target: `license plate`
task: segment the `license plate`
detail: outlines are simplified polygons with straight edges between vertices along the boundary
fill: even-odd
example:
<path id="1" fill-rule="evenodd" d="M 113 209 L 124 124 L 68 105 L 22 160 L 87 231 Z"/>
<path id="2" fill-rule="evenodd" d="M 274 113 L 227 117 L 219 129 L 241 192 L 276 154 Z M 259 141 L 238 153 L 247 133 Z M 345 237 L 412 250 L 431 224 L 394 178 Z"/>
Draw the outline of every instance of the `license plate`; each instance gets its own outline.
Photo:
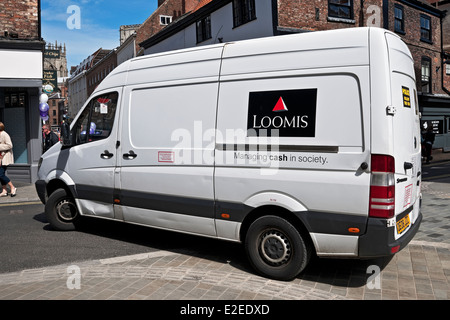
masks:
<path id="1" fill-rule="evenodd" d="M 410 220 L 409 215 L 408 213 L 407 215 L 398 221 L 397 221 L 396 225 L 397 229 L 397 234 L 400 234 L 404 232 L 410 224 Z"/>

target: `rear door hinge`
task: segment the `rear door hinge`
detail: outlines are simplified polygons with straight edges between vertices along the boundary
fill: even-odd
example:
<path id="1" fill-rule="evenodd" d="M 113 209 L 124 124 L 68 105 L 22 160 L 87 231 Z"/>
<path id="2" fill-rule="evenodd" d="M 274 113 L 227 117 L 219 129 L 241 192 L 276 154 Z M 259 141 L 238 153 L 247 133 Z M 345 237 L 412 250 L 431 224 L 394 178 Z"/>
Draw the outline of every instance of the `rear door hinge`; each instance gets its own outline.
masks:
<path id="1" fill-rule="evenodd" d="M 387 106 L 386 111 L 387 115 L 393 115 L 391 116 L 395 115 L 396 111 L 396 107 L 394 106 Z"/>

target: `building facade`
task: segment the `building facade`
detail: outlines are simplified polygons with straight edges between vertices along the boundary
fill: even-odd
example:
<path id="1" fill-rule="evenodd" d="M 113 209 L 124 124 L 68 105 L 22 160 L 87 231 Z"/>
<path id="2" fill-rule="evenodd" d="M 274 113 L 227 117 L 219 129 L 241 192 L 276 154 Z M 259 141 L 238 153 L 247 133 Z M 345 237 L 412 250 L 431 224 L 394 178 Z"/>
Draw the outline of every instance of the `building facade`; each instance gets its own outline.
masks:
<path id="1" fill-rule="evenodd" d="M 47 43 L 44 52 L 44 73 L 53 73 L 56 81 L 56 85 L 53 89 L 53 92 L 47 94 L 49 98 L 47 102 L 49 106 L 48 117 L 47 123 L 51 125 L 52 130 L 59 133 L 61 120 L 66 108 L 65 107 L 68 102 L 67 95 L 67 86 L 66 81 L 68 78 L 67 57 L 67 53 L 65 44 L 58 44 L 56 41 L 55 44 Z"/>
<path id="2" fill-rule="evenodd" d="M 151 37 L 184 16 L 196 10 L 197 7 L 209 1 L 201 0 L 158 0 L 158 7 L 136 30 L 136 55 L 140 55 L 144 54 L 144 48 L 140 46 L 140 43 Z"/>
<path id="3" fill-rule="evenodd" d="M 89 97 L 95 89 L 100 83 L 117 65 L 117 56 L 116 49 L 111 50 L 92 66 L 91 68 L 87 70 L 86 76 L 87 86 L 87 96 Z"/>
<path id="4" fill-rule="evenodd" d="M 0 121 L 5 124 L 5 129 L 11 137 L 13 144 L 13 150 L 15 163 L 8 168 L 8 176 L 14 181 L 21 181 L 33 183 L 37 177 L 37 167 L 41 153 L 41 123 L 39 111 L 39 98 L 42 86 L 43 54 L 45 43 L 41 37 L 40 0 L 22 0 L 19 6 L 15 0 L 2 0 L 2 9 L 0 13 Z"/>
<path id="5" fill-rule="evenodd" d="M 435 146 L 450 151 L 450 97 L 446 88 L 450 76 L 447 72 L 447 67 L 443 58 L 444 35 L 442 31 L 445 18 L 445 12 L 425 1 L 411 0 L 339 0 L 315 1 L 301 0 L 297 1 L 283 0 L 212 0 L 201 2 L 199 6 L 141 43 L 145 54 L 149 54 L 216 43 L 254 38 L 315 31 L 359 27 L 381 27 L 394 32 L 399 35 L 408 46 L 413 55 L 419 99 L 423 120 L 439 124 Z"/>
<path id="6" fill-rule="evenodd" d="M 79 65 L 75 67 L 71 67 L 71 77 L 67 80 L 68 88 L 68 113 L 69 118 L 73 118 L 81 108 L 84 104 L 89 96 L 88 91 L 87 73 L 95 64 L 108 54 L 112 50 L 107 50 L 100 48 L 84 60 Z"/>

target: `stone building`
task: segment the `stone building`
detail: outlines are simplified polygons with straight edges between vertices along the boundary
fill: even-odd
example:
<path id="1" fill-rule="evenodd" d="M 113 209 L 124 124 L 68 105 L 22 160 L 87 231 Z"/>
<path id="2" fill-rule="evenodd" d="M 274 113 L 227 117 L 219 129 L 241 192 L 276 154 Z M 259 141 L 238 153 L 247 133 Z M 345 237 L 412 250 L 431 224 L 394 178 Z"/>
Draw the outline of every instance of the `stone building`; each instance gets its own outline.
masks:
<path id="1" fill-rule="evenodd" d="M 24 0 L 19 3 L 14 0 L 2 0 L 0 14 L 0 121 L 5 124 L 5 129 L 11 137 L 13 144 L 13 149 L 15 164 L 9 166 L 8 175 L 12 181 L 34 182 L 37 178 L 37 167 L 41 153 L 41 124 L 39 110 L 39 97 L 41 93 L 43 64 L 43 54 L 45 43 L 41 37 L 41 20 L 39 4 L 39 0 Z"/>
<path id="2" fill-rule="evenodd" d="M 67 58 L 66 44 L 58 44 L 56 40 L 55 44 L 47 43 L 45 48 L 45 52 L 56 53 L 53 57 L 49 54 L 44 56 L 44 70 L 57 70 L 57 77 L 60 78 L 68 77 Z"/>

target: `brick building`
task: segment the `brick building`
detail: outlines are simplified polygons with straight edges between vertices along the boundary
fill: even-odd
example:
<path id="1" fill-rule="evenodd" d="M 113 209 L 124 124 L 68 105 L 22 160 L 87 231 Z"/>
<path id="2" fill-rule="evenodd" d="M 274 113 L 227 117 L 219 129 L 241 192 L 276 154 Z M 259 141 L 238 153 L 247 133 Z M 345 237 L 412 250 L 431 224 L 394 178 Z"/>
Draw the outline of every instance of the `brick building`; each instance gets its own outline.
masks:
<path id="1" fill-rule="evenodd" d="M 436 8 L 446 12 L 446 16 L 443 18 L 442 25 L 443 44 L 444 58 L 443 76 L 444 80 L 444 90 L 450 95 L 450 0 L 429 0 L 430 4 Z"/>
<path id="2" fill-rule="evenodd" d="M 100 83 L 117 65 L 117 58 L 116 49 L 112 49 L 99 60 L 89 69 L 88 69 L 86 74 L 87 90 L 87 96 L 90 96 L 95 89 Z"/>
<path id="3" fill-rule="evenodd" d="M 193 12 L 196 7 L 202 2 L 206 0 L 158 0 L 158 7 L 140 26 L 136 31 L 136 49 L 137 55 L 143 55 L 143 48 L 139 44 L 157 33 L 187 13 Z"/>
<path id="4" fill-rule="evenodd" d="M 101 60 L 108 54 L 112 51 L 110 50 L 100 48 L 85 59 L 76 67 L 72 66 L 71 69 L 71 76 L 68 80 L 68 113 L 69 117 L 73 118 L 82 107 L 89 96 L 88 91 L 88 83 L 87 79 L 88 71 L 97 63 Z M 94 73 L 90 73 L 90 77 L 94 77 L 96 75 Z M 95 84 L 95 78 L 93 81 L 91 78 L 91 85 Z"/>
<path id="5" fill-rule="evenodd" d="M 40 0 L 24 0 L 19 2 L 12 0 L 1 0 L 0 5 L 0 121 L 4 123 L 7 131 L 12 138 L 15 163 L 8 168 L 8 176 L 14 181 L 34 182 L 37 177 L 37 167 L 41 152 L 41 124 L 39 110 L 39 96 L 41 92 L 42 82 L 44 42 L 41 37 Z"/>

